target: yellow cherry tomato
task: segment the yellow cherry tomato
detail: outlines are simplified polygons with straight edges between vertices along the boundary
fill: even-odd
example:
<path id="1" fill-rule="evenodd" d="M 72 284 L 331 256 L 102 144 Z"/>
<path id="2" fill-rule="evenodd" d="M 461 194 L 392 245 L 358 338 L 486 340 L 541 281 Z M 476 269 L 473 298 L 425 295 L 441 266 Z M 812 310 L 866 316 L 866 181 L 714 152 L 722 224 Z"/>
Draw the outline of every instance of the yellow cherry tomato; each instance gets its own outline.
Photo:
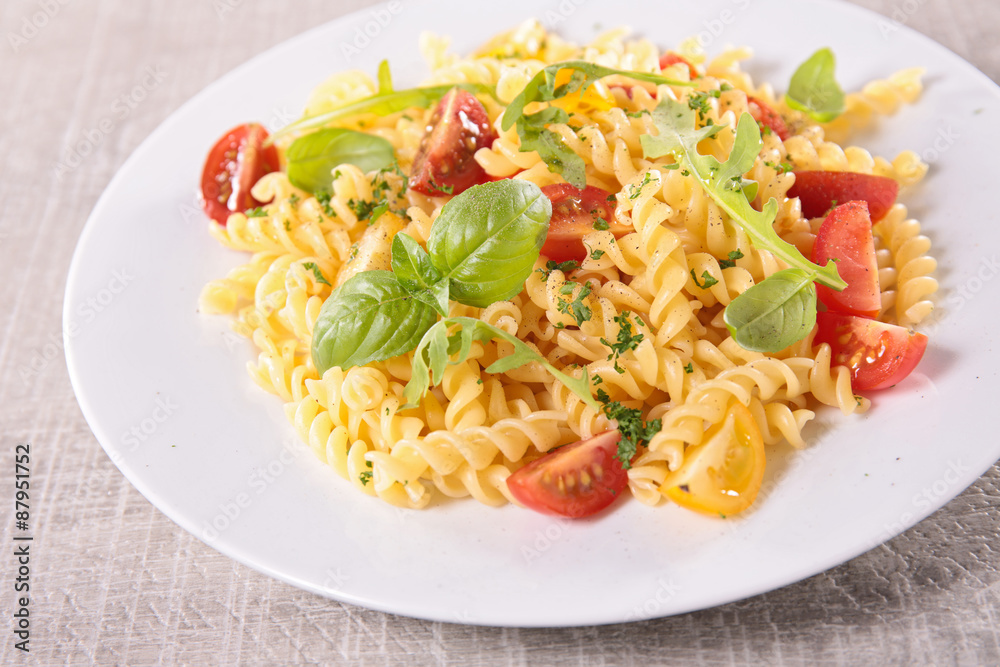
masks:
<path id="1" fill-rule="evenodd" d="M 752 504 L 761 486 L 765 465 L 765 452 L 761 433 L 749 410 L 739 402 L 734 402 L 728 410 L 725 419 L 708 430 L 701 444 L 686 449 L 683 465 L 666 478 L 660 488 L 664 495 L 681 506 L 709 514 L 729 516 L 743 511 Z"/>

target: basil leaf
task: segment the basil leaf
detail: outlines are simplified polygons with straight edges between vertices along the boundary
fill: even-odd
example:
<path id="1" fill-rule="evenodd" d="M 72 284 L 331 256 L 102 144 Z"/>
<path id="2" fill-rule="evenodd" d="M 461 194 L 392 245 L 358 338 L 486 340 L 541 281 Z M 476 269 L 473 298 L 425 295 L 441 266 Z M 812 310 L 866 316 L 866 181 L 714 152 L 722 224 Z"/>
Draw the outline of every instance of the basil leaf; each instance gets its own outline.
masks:
<path id="1" fill-rule="evenodd" d="M 841 114 L 845 107 L 844 94 L 834 76 L 835 60 L 833 52 L 827 47 L 818 50 L 797 68 L 792 77 L 785 100 L 789 107 L 804 112 L 818 122 L 829 122 Z"/>
<path id="2" fill-rule="evenodd" d="M 345 163 L 354 164 L 366 173 L 387 168 L 395 161 L 393 145 L 384 138 L 361 132 L 340 128 L 327 128 L 301 137 L 292 142 L 286 153 L 288 179 L 297 187 L 311 193 L 330 189 L 332 181 L 332 172 L 338 166 Z"/>
<path id="3" fill-rule="evenodd" d="M 522 180 L 506 179 L 473 187 L 450 200 L 444 207 L 432 226 L 428 246 L 431 264 L 449 281 L 451 298 L 469 306 L 486 307 L 495 302 L 509 299 L 520 292 L 536 261 L 547 234 L 551 211 L 551 202 L 534 183 Z"/>
<path id="4" fill-rule="evenodd" d="M 496 361 L 484 370 L 489 373 L 500 373 L 534 361 L 541 363 L 551 374 L 579 397 L 589 406 L 598 411 L 600 406 L 590 393 L 590 380 L 585 368 L 582 378 L 574 378 L 556 369 L 542 356 L 521 340 L 500 329 L 478 319 L 467 317 L 456 317 L 440 320 L 428 330 L 417 346 L 414 356 L 412 375 L 403 392 L 408 404 L 402 407 L 415 407 L 432 383 L 436 385 L 441 382 L 446 365 L 461 363 L 468 358 L 473 341 L 483 342 L 496 338 L 502 339 L 514 345 L 514 353 Z M 452 336 L 447 335 L 450 328 L 458 326 L 459 330 Z"/>
<path id="5" fill-rule="evenodd" d="M 406 353 L 414 348 L 437 317 L 436 309 L 409 294 L 390 271 L 371 270 L 356 274 L 333 292 L 323 305 L 313 330 L 312 355 L 314 364 L 320 375 L 333 366 L 347 368 L 383 360 Z"/>
<path id="6" fill-rule="evenodd" d="M 393 272 L 402 285 L 411 292 L 428 288 L 442 278 L 441 274 L 432 264 L 429 256 L 416 240 L 401 231 L 394 236 L 391 248 L 392 255 L 391 264 Z"/>
<path id="7" fill-rule="evenodd" d="M 392 271 L 404 288 L 422 301 L 429 304 L 442 315 L 447 317 L 449 308 L 449 282 L 442 279 L 441 273 L 433 266 L 427 253 L 413 238 L 403 233 L 396 233 L 392 243 Z"/>
<path id="8" fill-rule="evenodd" d="M 730 333 L 740 346 L 751 351 L 775 353 L 804 338 L 812 329 L 816 321 L 816 307 L 817 297 L 814 283 L 815 273 L 793 268 L 780 271 L 743 292 L 725 308 L 724 321 Z"/>

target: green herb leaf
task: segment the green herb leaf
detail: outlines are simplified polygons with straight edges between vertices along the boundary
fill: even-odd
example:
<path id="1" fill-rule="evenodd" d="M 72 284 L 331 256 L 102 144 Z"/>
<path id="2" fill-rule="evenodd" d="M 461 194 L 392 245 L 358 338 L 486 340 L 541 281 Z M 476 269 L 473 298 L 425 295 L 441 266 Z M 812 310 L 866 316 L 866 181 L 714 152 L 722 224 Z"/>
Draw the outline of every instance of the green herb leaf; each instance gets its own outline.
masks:
<path id="1" fill-rule="evenodd" d="M 553 106 L 533 114 L 524 114 L 524 107 L 533 102 L 548 102 L 584 90 L 601 78 L 612 75 L 622 75 L 637 80 L 669 85 L 692 86 L 696 84 L 669 79 L 658 74 L 615 69 L 584 61 L 566 61 L 545 67 L 533 77 L 507 107 L 503 116 L 502 127 L 505 131 L 516 125 L 523 152 L 537 151 L 550 170 L 561 175 L 574 186 L 581 189 L 586 186 L 585 161 L 567 146 L 559 135 L 545 128 L 548 124 L 568 122 L 570 116 L 563 110 Z M 565 69 L 573 72 L 570 82 L 557 87 L 555 81 L 557 73 Z"/>
<path id="2" fill-rule="evenodd" d="M 395 159 L 393 145 L 382 137 L 341 128 L 327 128 L 301 137 L 292 142 L 286 153 L 288 178 L 296 187 L 311 193 L 330 189 L 332 182 L 332 172 L 338 166 L 345 163 L 354 164 L 364 172 L 380 170 L 392 164 Z"/>
<path id="3" fill-rule="evenodd" d="M 334 290 L 323 305 L 313 330 L 312 355 L 314 364 L 320 375 L 333 366 L 347 368 L 394 357 L 412 350 L 436 318 L 435 309 L 408 292 L 391 272 L 374 270 L 358 273 Z"/>
<path id="4" fill-rule="evenodd" d="M 742 259 L 744 256 L 741 250 L 737 249 L 728 253 L 728 259 L 718 261 L 721 269 L 736 267 L 736 260 Z"/>
<path id="5" fill-rule="evenodd" d="M 427 246 L 431 263 L 450 284 L 451 298 L 466 305 L 486 307 L 495 302 L 511 298 L 520 292 L 537 259 L 546 236 L 551 215 L 551 202 L 534 183 L 522 180 L 507 179 L 472 187 L 449 201 L 433 224 Z"/>
<path id="6" fill-rule="evenodd" d="M 814 283 L 815 274 L 801 269 L 781 270 L 748 289 L 732 301 L 724 311 L 724 321 L 730 333 L 739 345 L 747 350 L 772 353 L 777 352 L 802 339 L 810 332 L 815 324 L 817 295 Z"/>
<path id="7" fill-rule="evenodd" d="M 449 307 L 449 284 L 447 280 L 443 280 L 440 272 L 433 266 L 427 253 L 411 236 L 398 232 L 393 239 L 391 249 L 392 254 L 391 261 L 393 273 L 405 289 L 422 301 L 432 306 L 443 316 L 447 316 Z"/>
<path id="8" fill-rule="evenodd" d="M 628 408 L 616 401 L 611 401 L 609 395 L 601 389 L 597 389 L 597 399 L 603 403 L 603 410 L 609 419 L 617 420 L 617 427 L 621 435 L 616 456 L 627 471 L 631 466 L 631 460 L 637 452 L 639 446 L 647 446 L 649 442 L 662 428 L 662 419 L 657 419 L 647 422 L 642 419 L 641 411 L 637 408 Z"/>
<path id="9" fill-rule="evenodd" d="M 829 122 L 841 114 L 845 109 L 844 94 L 834 76 L 835 66 L 835 56 L 829 48 L 823 48 L 818 50 L 797 68 L 792 77 L 785 100 L 789 107 L 804 112 L 818 122 Z"/>
<path id="10" fill-rule="evenodd" d="M 589 406 L 597 410 L 601 408 L 590 394 L 589 379 L 585 369 L 582 378 L 575 378 L 564 373 L 553 366 L 543 357 L 521 340 L 500 329 L 475 318 L 463 317 L 441 319 L 425 333 L 416 348 L 411 378 L 403 392 L 408 404 L 399 409 L 415 407 L 431 385 L 441 383 L 446 365 L 460 363 L 468 358 L 473 342 L 479 341 L 483 342 L 498 338 L 514 345 L 514 353 L 498 360 L 485 369 L 487 373 L 501 373 L 534 361 L 538 362 Z M 454 335 L 449 335 L 449 329 L 460 327 Z"/>
<path id="11" fill-rule="evenodd" d="M 312 272 L 315 280 L 319 283 L 325 284 L 329 286 L 331 284 L 323 275 L 318 265 L 313 262 L 306 262 L 302 264 L 303 268 Z"/>
<path id="12" fill-rule="evenodd" d="M 327 112 L 302 118 L 275 132 L 267 143 L 273 143 L 276 139 L 295 133 L 300 133 L 322 127 L 336 121 L 342 120 L 365 113 L 372 113 L 378 116 L 385 116 L 411 108 L 428 108 L 437 102 L 452 88 L 458 87 L 476 94 L 488 94 L 495 97 L 495 87 L 480 84 L 462 83 L 409 89 L 398 91 L 380 91 L 374 95 Z"/>
<path id="13" fill-rule="evenodd" d="M 833 262 L 828 262 L 825 267 L 819 267 L 808 260 L 795 247 L 781 239 L 774 230 L 773 224 L 778 208 L 777 202 L 771 197 L 760 212 L 753 208 L 748 197 L 748 183 L 742 176 L 752 168 L 762 145 L 759 128 L 750 114 L 744 112 L 738 123 L 735 140 L 729 157 L 723 164 L 710 155 L 700 155 L 697 150 L 698 142 L 717 133 L 723 126 L 696 127 L 694 112 L 685 104 L 666 98 L 653 111 L 653 119 L 659 131 L 657 136 L 643 135 L 640 139 L 647 159 L 671 155 L 684 162 L 701 184 L 706 193 L 726 212 L 730 219 L 744 229 L 758 249 L 768 250 L 791 267 L 815 274 L 818 281 L 834 289 L 841 290 L 847 285 L 840 277 Z"/>

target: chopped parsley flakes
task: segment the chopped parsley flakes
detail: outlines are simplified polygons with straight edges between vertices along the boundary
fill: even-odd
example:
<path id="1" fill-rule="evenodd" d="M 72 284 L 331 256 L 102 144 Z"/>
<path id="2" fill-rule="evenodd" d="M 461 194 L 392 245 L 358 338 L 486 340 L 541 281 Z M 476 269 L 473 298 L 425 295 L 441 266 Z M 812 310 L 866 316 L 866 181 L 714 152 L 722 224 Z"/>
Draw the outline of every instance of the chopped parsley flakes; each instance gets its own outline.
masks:
<path id="1" fill-rule="evenodd" d="M 614 321 L 619 324 L 619 329 L 616 342 L 610 342 L 602 337 L 600 341 L 611 349 L 611 354 L 606 358 L 613 360 L 615 370 L 620 374 L 624 374 L 624 369 L 619 366 L 618 361 L 621 355 L 630 350 L 634 350 L 644 338 L 643 334 L 634 332 L 632 323 L 629 319 L 629 311 L 624 311 L 619 315 L 614 317 Z"/>
<path id="2" fill-rule="evenodd" d="M 315 281 L 330 286 L 331 284 L 323 275 L 316 263 L 312 262 L 305 262 L 301 265 L 307 270 L 312 271 Z"/>
<path id="3" fill-rule="evenodd" d="M 589 284 L 585 283 L 578 287 L 580 287 L 575 298 L 571 301 L 560 300 L 557 307 L 559 311 L 570 315 L 575 321 L 578 326 L 591 317 L 592 311 L 588 306 L 584 305 L 583 300 L 593 291 Z M 560 293 L 566 295 L 572 294 L 578 284 L 573 282 L 567 282 L 560 289 Z"/>

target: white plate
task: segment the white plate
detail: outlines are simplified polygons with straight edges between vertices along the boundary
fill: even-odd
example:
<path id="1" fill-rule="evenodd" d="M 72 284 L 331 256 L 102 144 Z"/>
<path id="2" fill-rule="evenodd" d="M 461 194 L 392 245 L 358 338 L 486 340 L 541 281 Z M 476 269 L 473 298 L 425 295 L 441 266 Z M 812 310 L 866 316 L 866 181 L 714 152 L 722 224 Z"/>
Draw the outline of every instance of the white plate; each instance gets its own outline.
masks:
<path id="1" fill-rule="evenodd" d="M 244 341 L 232 345 L 227 318 L 200 316 L 195 306 L 200 287 L 246 258 L 221 248 L 210 238 L 193 198 L 204 154 L 224 129 L 251 119 L 282 125 L 297 115 L 311 87 L 336 70 L 354 66 L 373 73 L 380 59 L 390 57 L 398 84 L 415 84 L 427 74 L 417 56 L 417 35 L 424 29 L 452 35 L 456 51 L 466 53 L 493 32 L 516 24 L 539 10 L 532 0 L 477 5 L 475 19 L 463 17 L 468 0 L 388 6 L 355 14 L 308 32 L 252 60 L 198 94 L 151 135 L 127 162 L 104 193 L 83 232 L 70 271 L 64 311 L 68 365 L 81 408 L 99 441 L 132 484 L 171 519 L 225 554 L 293 585 L 350 603 L 426 619 L 509 626 L 556 626 L 607 623 L 675 614 L 740 599 L 802 579 L 854 557 L 909 527 L 955 496 L 1000 458 L 994 414 L 1000 387 L 996 349 L 1000 232 L 995 199 L 1000 107 L 997 87 L 969 64 L 925 38 L 853 6 L 824 2 L 733 1 L 616 4 L 613 22 L 606 4 L 553 3 L 540 18 L 579 43 L 613 24 L 657 27 L 644 33 L 666 48 L 699 31 L 713 54 L 729 43 L 755 47 L 750 73 L 784 87 L 795 65 L 823 44 L 838 55 L 838 76 L 847 91 L 908 66 L 927 67 L 925 96 L 861 138 L 875 153 L 892 156 L 906 147 L 933 161 L 930 177 L 902 196 L 935 244 L 942 289 L 928 353 L 916 373 L 895 389 L 877 394 L 871 413 L 853 419 L 825 410 L 811 429 L 808 451 L 772 450 L 763 494 L 752 511 L 736 519 L 713 520 L 670 506 L 652 509 L 630 501 L 598 519 L 569 523 L 512 507 L 489 509 L 469 500 L 422 512 L 399 510 L 358 494 L 296 441 L 279 399 L 258 390 L 244 371 L 253 351 Z M 347 64 L 344 45 L 361 47 Z"/>

